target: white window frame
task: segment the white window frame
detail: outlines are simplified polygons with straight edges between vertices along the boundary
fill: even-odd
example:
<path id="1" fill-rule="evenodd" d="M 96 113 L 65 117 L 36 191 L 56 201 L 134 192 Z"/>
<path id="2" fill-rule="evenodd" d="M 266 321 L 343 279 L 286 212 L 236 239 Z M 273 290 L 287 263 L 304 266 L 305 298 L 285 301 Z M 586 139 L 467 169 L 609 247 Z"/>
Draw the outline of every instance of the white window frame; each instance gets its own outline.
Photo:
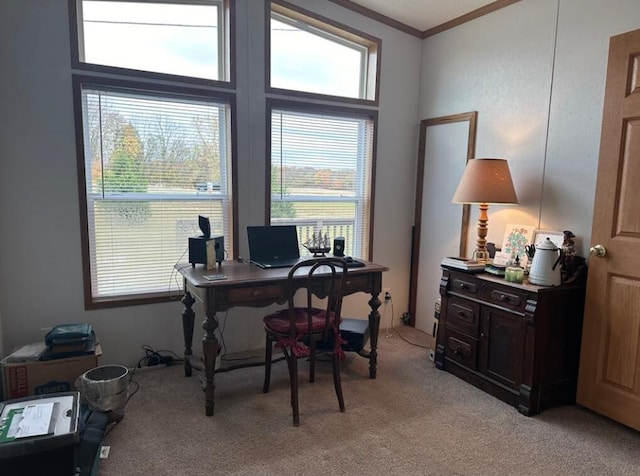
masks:
<path id="1" fill-rule="evenodd" d="M 284 224 L 282 220 L 274 220 L 271 216 L 272 202 L 331 202 L 354 203 L 356 208 L 354 224 L 353 240 L 347 244 L 350 254 L 368 260 L 372 260 L 372 245 L 374 205 L 373 201 L 374 191 L 375 150 L 377 125 L 377 111 L 369 109 L 360 109 L 307 103 L 274 99 L 267 99 L 267 137 L 268 142 L 267 149 L 269 160 L 267 168 L 267 190 L 266 223 L 273 225 Z M 273 111 L 281 110 L 287 112 L 325 115 L 367 120 L 371 122 L 371 132 L 370 155 L 368 159 L 364 159 L 362 153 L 357 156 L 359 163 L 356 168 L 356 185 L 355 196 L 341 197 L 329 197 L 308 194 L 284 195 L 279 196 L 271 193 L 271 177 L 273 150 L 272 138 L 273 126 Z M 313 228 L 314 224 L 300 225 L 309 219 L 286 219 L 286 224 L 294 224 L 298 226 L 299 238 L 304 242 L 310 230 L 304 235 L 302 228 Z M 366 143 L 360 137 L 358 144 Z M 370 170 L 364 169 L 368 162 Z"/>
<path id="2" fill-rule="evenodd" d="M 82 229 L 85 309 L 125 306 L 175 300 L 175 295 L 182 287 L 182 280 L 174 279 L 172 283 L 167 282 L 166 290 L 152 293 L 102 297 L 95 294 L 92 279 L 92 253 L 90 249 L 91 217 L 91 201 L 93 197 L 87 196 L 85 177 L 85 162 L 83 146 L 84 127 L 82 115 L 81 83 L 120 87 L 118 85 L 169 96 L 182 94 L 206 101 L 215 98 L 229 102 L 231 117 L 225 133 L 229 140 L 227 145 L 230 156 L 230 176 L 225 198 L 225 208 L 224 215 L 228 221 L 227 229 L 231 230 L 229 236 L 225 236 L 225 248 L 231 258 L 237 246 L 237 226 L 235 198 L 237 194 L 237 182 L 231 178 L 235 175 L 235 152 L 236 148 L 235 115 L 235 70 L 233 58 L 235 2 L 231 0 L 92 0 L 143 3 L 160 3 L 182 5 L 218 5 L 218 53 L 219 80 L 146 71 L 128 68 L 87 63 L 82 60 L 83 40 L 82 0 L 68 0 L 71 40 L 71 60 L 73 72 L 76 125 L 76 141 L 80 203 L 80 214 Z M 134 199 L 134 194 L 128 193 L 126 199 Z M 140 197 L 146 201 L 156 197 Z M 79 73 L 90 75 L 82 77 Z M 203 87 L 195 90 L 193 86 Z"/>
<path id="3" fill-rule="evenodd" d="M 160 3 L 180 5 L 218 5 L 218 69 L 219 79 L 215 80 L 204 78 L 138 70 L 129 68 L 89 63 L 84 61 L 83 19 L 82 0 L 69 0 L 69 8 L 71 35 L 71 45 L 72 67 L 76 69 L 114 74 L 121 74 L 148 79 L 166 79 L 175 80 L 185 83 L 214 85 L 218 87 L 235 87 L 235 70 L 232 53 L 234 49 L 232 27 L 234 20 L 234 0 L 83 0 L 87 1 L 108 1 L 125 3 L 130 2 L 155 4 Z"/>
<path id="4" fill-rule="evenodd" d="M 164 200 L 177 201 L 185 200 L 194 201 L 198 200 L 221 201 L 223 209 L 223 220 L 228 221 L 224 226 L 229 232 L 225 237 L 225 250 L 229 258 L 233 256 L 237 236 L 234 199 L 237 191 L 233 175 L 234 163 L 233 154 L 235 139 L 232 134 L 234 117 L 235 96 L 226 92 L 214 92 L 176 86 L 169 88 L 142 82 L 74 75 L 74 97 L 76 116 L 76 142 L 78 162 L 78 178 L 83 255 L 85 309 L 93 309 L 159 302 L 164 302 L 175 299 L 175 293 L 182 288 L 182 280 L 168 281 L 164 286 L 158 285 L 158 290 L 136 294 L 104 295 L 99 293 L 97 286 L 95 244 L 95 226 L 93 217 L 94 203 L 101 201 L 115 202 L 120 201 L 160 202 Z M 231 158 L 227 161 L 221 162 L 221 173 L 225 178 L 218 193 L 201 195 L 172 193 L 164 194 L 128 193 L 123 197 L 116 195 L 109 196 L 87 190 L 88 165 L 84 146 L 86 130 L 83 107 L 83 87 L 96 90 L 129 92 L 136 94 L 177 99 L 220 102 L 227 105 L 230 117 L 225 120 L 226 128 L 221 145 L 224 149 L 223 154 Z M 144 266 L 140 266 L 140 275 L 144 278 Z M 185 240 L 183 257 L 186 253 L 188 241 Z M 197 216 L 193 216 L 193 225 L 197 224 Z M 182 257 L 176 256 L 176 263 Z M 193 237 L 200 233 L 192 232 Z"/>
<path id="5" fill-rule="evenodd" d="M 266 45 L 265 56 L 267 61 L 266 86 L 267 93 L 310 98 L 315 98 L 346 103 L 369 105 L 378 105 L 379 86 L 381 41 L 377 38 L 311 12 L 281 0 L 266 1 L 265 24 Z M 361 51 L 360 78 L 360 97 L 356 98 L 274 87 L 271 83 L 271 54 L 270 21 L 272 17 L 279 21 L 312 33 L 337 43 Z"/>

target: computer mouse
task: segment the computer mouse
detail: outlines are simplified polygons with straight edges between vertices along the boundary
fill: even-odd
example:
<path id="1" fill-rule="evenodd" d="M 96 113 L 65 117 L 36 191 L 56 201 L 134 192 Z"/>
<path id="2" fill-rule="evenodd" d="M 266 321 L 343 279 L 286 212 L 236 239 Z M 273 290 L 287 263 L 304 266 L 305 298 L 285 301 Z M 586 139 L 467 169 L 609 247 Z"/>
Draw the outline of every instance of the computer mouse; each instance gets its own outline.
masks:
<path id="1" fill-rule="evenodd" d="M 353 258 L 351 256 L 347 256 L 344 258 L 345 262 L 350 263 L 354 262 L 353 261 Z"/>

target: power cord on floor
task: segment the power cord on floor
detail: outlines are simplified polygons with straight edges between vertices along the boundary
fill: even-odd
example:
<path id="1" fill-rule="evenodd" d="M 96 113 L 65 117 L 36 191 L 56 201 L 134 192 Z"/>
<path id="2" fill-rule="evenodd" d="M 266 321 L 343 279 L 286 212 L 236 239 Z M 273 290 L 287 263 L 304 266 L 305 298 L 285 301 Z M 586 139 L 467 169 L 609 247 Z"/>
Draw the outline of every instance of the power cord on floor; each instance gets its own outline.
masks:
<path id="1" fill-rule="evenodd" d="M 410 341 L 406 338 L 400 333 L 399 329 L 396 329 L 396 332 L 400 338 L 411 345 L 422 348 L 427 349 L 431 349 L 429 346 L 423 345 L 416 343 Z"/>
<path id="2" fill-rule="evenodd" d="M 385 292 L 384 301 L 385 299 L 385 305 L 383 313 L 383 321 L 386 316 L 387 308 L 387 303 L 391 305 L 391 314 L 390 327 L 387 325 L 385 338 L 393 337 L 393 333 L 390 329 L 393 329 L 394 311 L 392 298 L 388 292 Z M 412 342 L 405 337 L 400 333 L 399 329 L 395 329 L 396 334 L 403 340 L 411 345 L 422 348 L 430 350 L 431 348 L 427 346 Z M 403 322 L 406 324 L 405 320 L 403 315 Z"/>
<path id="3" fill-rule="evenodd" d="M 172 365 L 180 362 L 184 362 L 184 359 L 178 356 L 175 352 L 167 350 L 154 350 L 150 345 L 143 345 L 140 347 L 144 350 L 145 354 L 136 364 L 135 368 L 149 367 L 159 365 Z"/>

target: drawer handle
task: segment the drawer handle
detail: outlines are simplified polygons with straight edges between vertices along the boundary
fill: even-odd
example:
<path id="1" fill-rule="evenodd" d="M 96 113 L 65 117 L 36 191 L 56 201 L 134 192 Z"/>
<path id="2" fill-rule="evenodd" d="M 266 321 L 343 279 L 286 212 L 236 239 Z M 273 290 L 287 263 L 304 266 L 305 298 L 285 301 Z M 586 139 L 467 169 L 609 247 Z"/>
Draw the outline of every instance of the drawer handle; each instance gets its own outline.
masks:
<path id="1" fill-rule="evenodd" d="M 499 300 L 502 301 L 509 301 L 509 297 L 504 294 L 502 294 L 499 296 Z"/>
<path id="2" fill-rule="evenodd" d="M 252 292 L 252 296 L 255 297 L 259 296 L 261 295 L 261 291 L 259 290 L 255 290 Z"/>
<path id="3" fill-rule="evenodd" d="M 461 317 L 465 317 L 465 313 L 462 311 L 458 311 L 457 314 L 457 316 Z"/>
<path id="4" fill-rule="evenodd" d="M 465 283 L 461 283 L 460 285 L 460 289 L 464 290 L 468 288 L 468 287 Z"/>

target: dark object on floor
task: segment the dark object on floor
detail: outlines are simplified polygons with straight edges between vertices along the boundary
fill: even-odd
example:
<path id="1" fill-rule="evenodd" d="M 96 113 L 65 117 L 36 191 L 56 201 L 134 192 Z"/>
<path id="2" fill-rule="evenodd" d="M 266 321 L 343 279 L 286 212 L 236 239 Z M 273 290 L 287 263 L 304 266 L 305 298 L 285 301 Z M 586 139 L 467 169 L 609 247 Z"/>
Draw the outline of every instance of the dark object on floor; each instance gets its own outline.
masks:
<path id="1" fill-rule="evenodd" d="M 342 318 L 340 325 L 341 336 L 343 340 L 342 349 L 345 351 L 359 352 L 363 350 L 369 339 L 369 323 L 367 319 Z"/>
<path id="2" fill-rule="evenodd" d="M 345 318 L 341 318 L 340 329 L 342 341 L 342 349 L 346 352 L 362 352 L 369 340 L 369 324 L 368 319 Z M 323 352 L 332 350 L 334 345 L 334 340 L 331 336 L 326 342 L 317 342 L 315 347 Z M 305 345 L 308 345 L 308 340 L 305 338 Z"/>
<path id="3" fill-rule="evenodd" d="M 97 411 L 89 411 L 85 414 L 83 426 L 79 443 L 76 446 L 76 463 L 79 471 L 78 476 L 95 476 L 97 473 L 101 443 L 105 434 L 109 421 L 109 416 L 105 413 Z"/>

